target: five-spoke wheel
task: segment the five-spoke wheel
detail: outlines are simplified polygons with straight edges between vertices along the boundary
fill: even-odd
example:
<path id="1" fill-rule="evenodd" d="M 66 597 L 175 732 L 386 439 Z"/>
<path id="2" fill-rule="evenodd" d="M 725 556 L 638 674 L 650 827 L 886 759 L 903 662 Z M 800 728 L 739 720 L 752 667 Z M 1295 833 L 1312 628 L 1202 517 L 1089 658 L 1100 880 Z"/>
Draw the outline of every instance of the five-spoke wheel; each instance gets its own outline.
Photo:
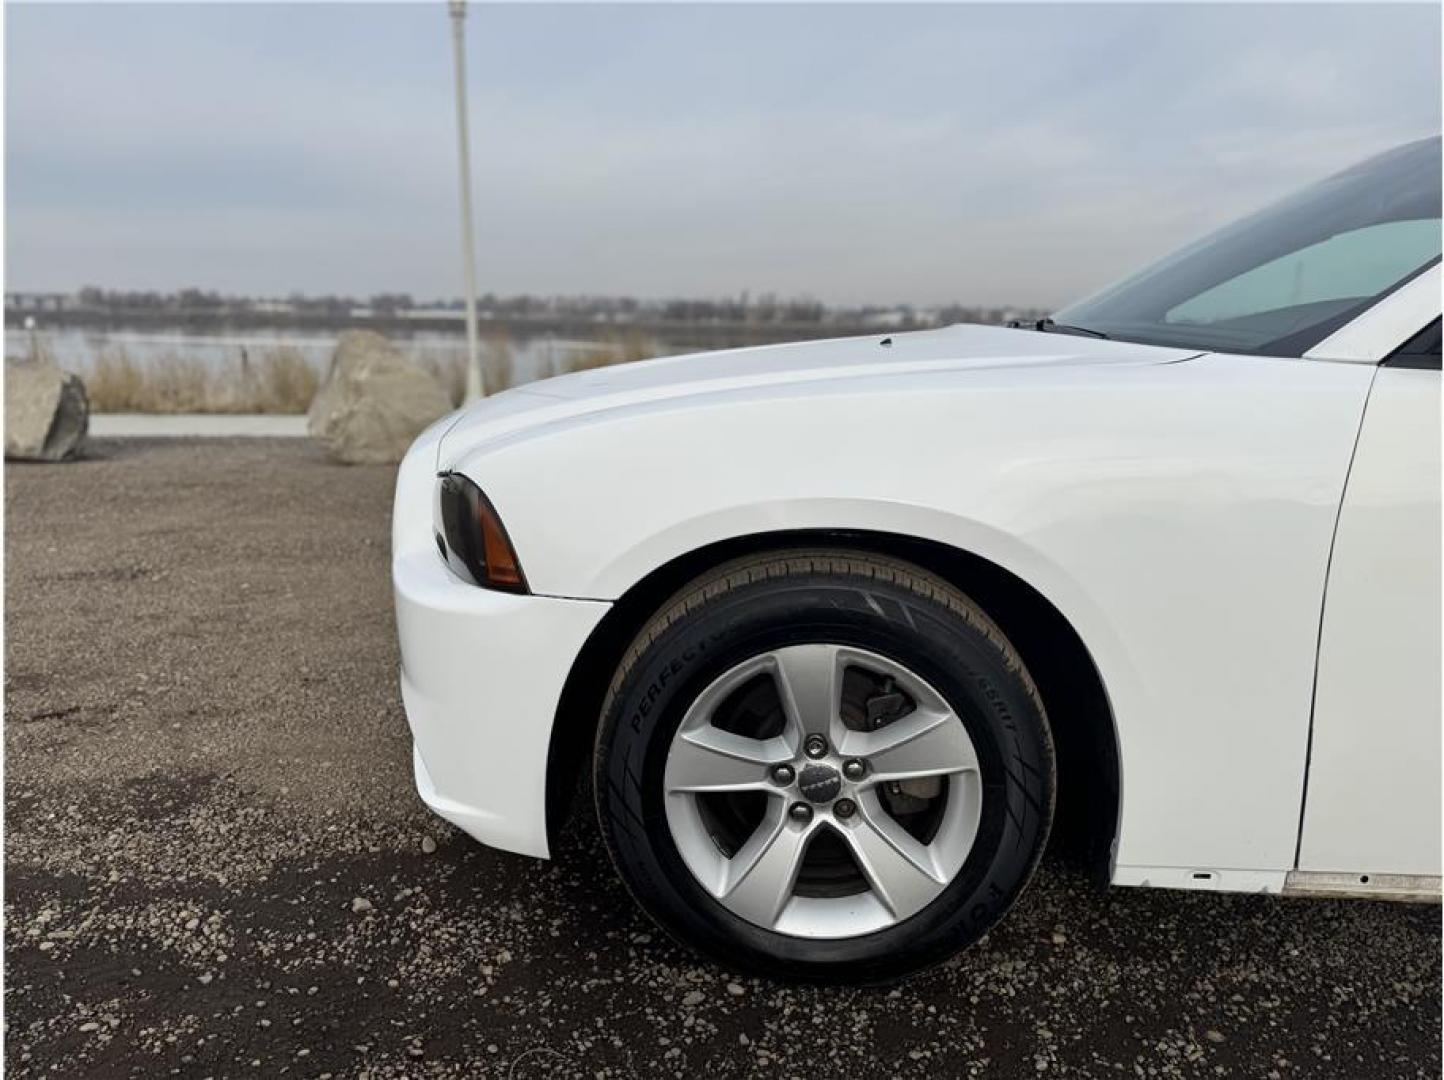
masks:
<path id="1" fill-rule="evenodd" d="M 762 927 L 797 936 L 830 938 L 869 933 L 910 917 L 939 895 L 965 861 L 978 827 L 982 796 L 976 752 L 965 728 L 941 694 L 905 666 L 870 651 L 829 643 L 808 643 L 766 651 L 729 669 L 696 697 L 672 739 L 663 780 L 668 825 L 681 856 L 703 887 L 729 910 Z M 853 863 L 853 888 L 834 870 L 824 891 L 813 887 L 807 872 L 814 839 L 835 836 Z M 770 683 L 776 715 L 755 710 L 753 734 L 736 731 L 729 706 L 739 694 L 766 700 L 757 680 Z M 885 686 L 895 700 L 893 714 L 868 720 L 865 693 Z M 752 831 L 719 844 L 719 820 L 744 823 Z M 837 862 L 835 843 L 821 850 L 814 862 Z M 742 804 L 754 793 L 766 797 L 757 814 Z M 928 810 L 925 833 L 917 828 L 921 810 Z"/>

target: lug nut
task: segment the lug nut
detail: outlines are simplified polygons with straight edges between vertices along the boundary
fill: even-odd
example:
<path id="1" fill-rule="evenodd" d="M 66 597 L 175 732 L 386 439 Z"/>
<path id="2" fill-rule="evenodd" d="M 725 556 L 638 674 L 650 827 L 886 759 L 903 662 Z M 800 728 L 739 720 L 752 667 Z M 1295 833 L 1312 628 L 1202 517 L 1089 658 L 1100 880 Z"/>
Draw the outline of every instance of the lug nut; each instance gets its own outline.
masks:
<path id="1" fill-rule="evenodd" d="M 843 764 L 842 770 L 844 775 L 848 780 L 855 781 L 862 779 L 866 772 L 866 765 L 862 760 L 853 758 L 847 761 Z"/>
<path id="2" fill-rule="evenodd" d="M 804 743 L 804 750 L 807 756 L 815 759 L 825 756 L 828 750 L 827 740 L 821 735 L 814 734 L 807 737 Z"/>
<path id="3" fill-rule="evenodd" d="M 805 823 L 810 821 L 813 815 L 813 811 L 810 805 L 802 802 L 797 802 L 792 805 L 789 811 L 789 815 L 793 820 L 801 823 Z"/>
<path id="4" fill-rule="evenodd" d="M 786 764 L 782 764 L 775 767 L 772 771 L 772 778 L 774 782 L 780 785 L 790 785 L 793 781 L 795 777 L 795 773 L 792 767 Z"/>
<path id="5" fill-rule="evenodd" d="M 834 814 L 839 818 L 844 819 L 850 818 L 856 811 L 856 804 L 850 799 L 844 798 L 837 800 L 833 807 Z"/>

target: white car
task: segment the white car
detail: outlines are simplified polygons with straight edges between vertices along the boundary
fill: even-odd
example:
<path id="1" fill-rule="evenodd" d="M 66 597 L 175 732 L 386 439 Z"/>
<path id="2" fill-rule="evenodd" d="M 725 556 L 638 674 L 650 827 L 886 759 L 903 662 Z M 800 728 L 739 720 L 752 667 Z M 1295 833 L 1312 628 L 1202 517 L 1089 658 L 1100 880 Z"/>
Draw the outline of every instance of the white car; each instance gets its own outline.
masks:
<path id="1" fill-rule="evenodd" d="M 483 844 L 545 859 L 580 778 L 589 773 L 601 831 L 623 881 L 659 925 L 728 964 L 803 979 L 885 980 L 948 956 L 992 927 L 1024 889 L 1053 827 L 1085 840 L 1113 885 L 1340 896 L 1437 898 L 1440 886 L 1440 140 L 1403 146 L 1315 185 L 1042 322 L 1018 328 L 971 326 L 674 357 L 574 374 L 502 393 L 438 423 L 418 438 L 399 471 L 394 514 L 394 579 L 404 695 L 421 798 Z"/>

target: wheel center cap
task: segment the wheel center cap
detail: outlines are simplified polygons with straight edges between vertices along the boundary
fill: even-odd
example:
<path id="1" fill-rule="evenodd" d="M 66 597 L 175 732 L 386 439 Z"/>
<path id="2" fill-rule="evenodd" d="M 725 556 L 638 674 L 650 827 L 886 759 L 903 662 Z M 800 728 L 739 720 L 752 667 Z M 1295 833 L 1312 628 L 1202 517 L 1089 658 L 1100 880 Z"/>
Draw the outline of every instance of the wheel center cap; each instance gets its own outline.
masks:
<path id="1" fill-rule="evenodd" d="M 802 771 L 799 777 L 799 789 L 803 796 L 814 803 L 830 803 L 839 794 L 843 780 L 837 769 L 827 765 L 809 764 Z"/>

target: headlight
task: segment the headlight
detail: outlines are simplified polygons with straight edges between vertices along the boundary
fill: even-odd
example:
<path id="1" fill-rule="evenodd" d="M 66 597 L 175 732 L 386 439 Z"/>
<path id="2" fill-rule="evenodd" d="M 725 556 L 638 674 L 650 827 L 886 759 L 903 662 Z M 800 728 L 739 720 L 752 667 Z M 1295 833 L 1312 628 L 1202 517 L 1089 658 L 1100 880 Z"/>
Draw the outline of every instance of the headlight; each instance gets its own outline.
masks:
<path id="1" fill-rule="evenodd" d="M 439 476 L 438 497 L 442 532 L 437 537 L 438 547 L 443 558 L 455 573 L 476 585 L 500 590 L 523 593 L 528 591 L 518 559 L 504 527 L 491 504 L 479 487 L 466 477 L 456 473 L 444 473 Z"/>

